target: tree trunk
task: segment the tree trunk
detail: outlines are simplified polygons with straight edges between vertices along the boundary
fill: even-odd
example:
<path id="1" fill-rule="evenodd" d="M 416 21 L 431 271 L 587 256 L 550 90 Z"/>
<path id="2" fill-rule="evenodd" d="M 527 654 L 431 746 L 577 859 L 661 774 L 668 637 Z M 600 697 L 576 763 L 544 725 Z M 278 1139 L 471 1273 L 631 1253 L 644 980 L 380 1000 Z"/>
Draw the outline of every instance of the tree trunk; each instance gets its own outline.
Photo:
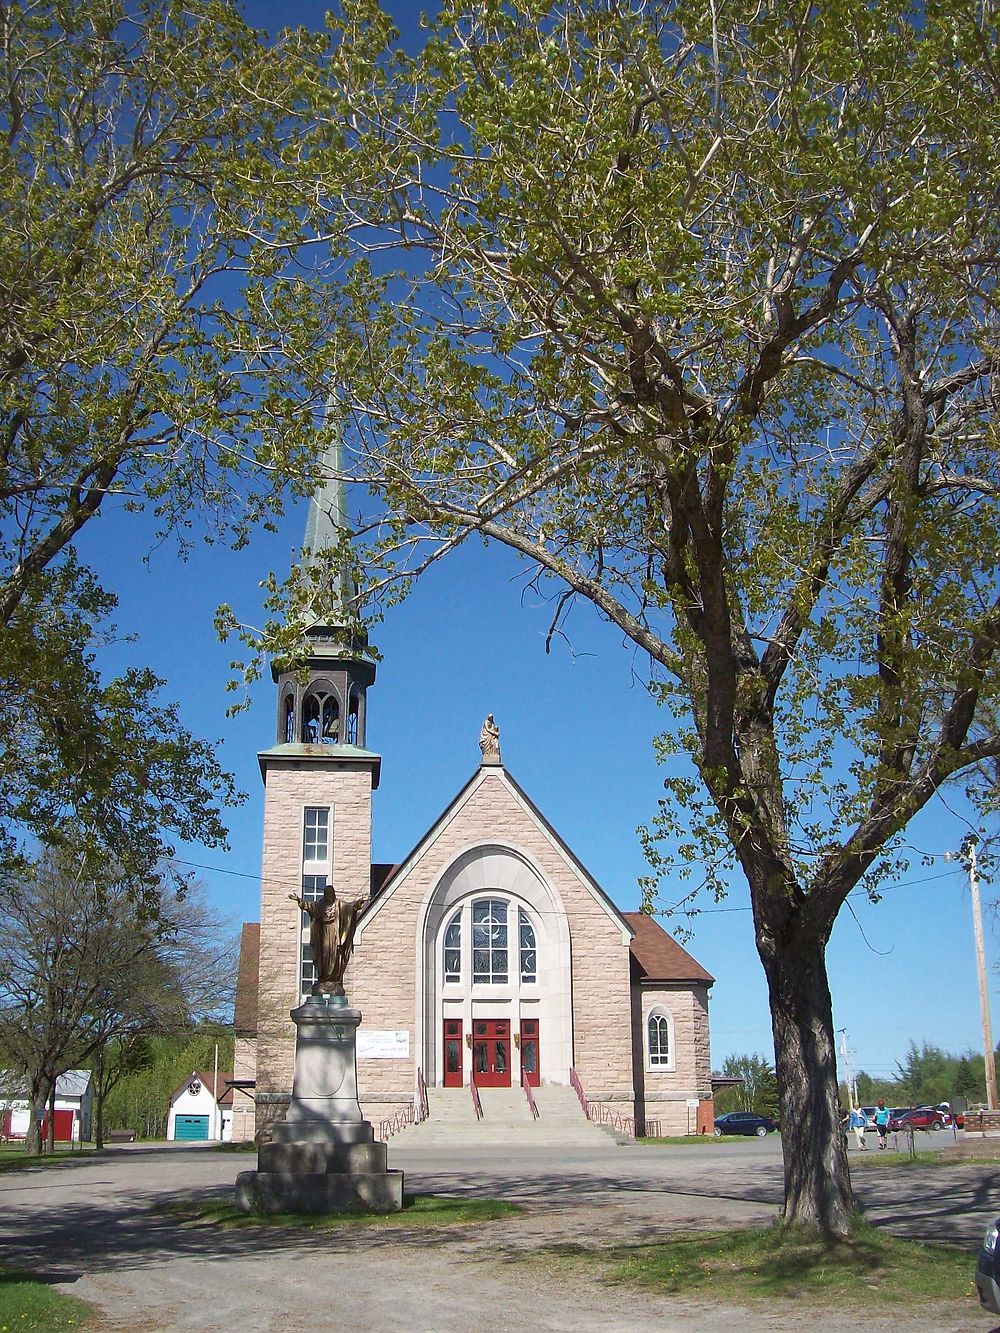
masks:
<path id="1" fill-rule="evenodd" d="M 94 1129 L 95 1147 L 96 1151 L 102 1151 L 104 1146 L 104 1050 L 103 1045 L 98 1048 L 97 1055 L 96 1087 L 95 1106 Z"/>
<path id="2" fill-rule="evenodd" d="M 54 1089 L 54 1079 L 50 1080 L 48 1076 L 43 1075 L 29 1076 L 26 1081 L 29 1100 L 29 1121 L 25 1144 L 25 1150 L 27 1154 L 41 1155 L 44 1148 L 41 1135 L 43 1117 L 38 1115 L 39 1108 L 43 1112 Z"/>
<path id="3" fill-rule="evenodd" d="M 55 1113 L 56 1109 L 56 1083 L 53 1079 L 49 1096 L 48 1109 L 48 1149 L 50 1153 L 54 1153 L 56 1140 Z"/>
<path id="4" fill-rule="evenodd" d="M 784 1218 L 787 1223 L 812 1226 L 831 1236 L 846 1236 L 850 1229 L 854 1205 L 838 1091 L 832 1008 L 825 961 L 825 944 L 813 940 L 786 939 L 763 961 L 768 979 L 780 1104 L 785 1186 Z"/>

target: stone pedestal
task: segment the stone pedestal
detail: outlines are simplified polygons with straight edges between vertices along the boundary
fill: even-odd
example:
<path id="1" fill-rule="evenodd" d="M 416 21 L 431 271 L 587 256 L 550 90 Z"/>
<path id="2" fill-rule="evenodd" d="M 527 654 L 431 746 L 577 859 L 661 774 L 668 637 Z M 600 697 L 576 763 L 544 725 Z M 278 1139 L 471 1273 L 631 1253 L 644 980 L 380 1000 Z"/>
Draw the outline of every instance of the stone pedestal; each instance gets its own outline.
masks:
<path id="1" fill-rule="evenodd" d="M 356 1036 L 362 1013 L 347 1006 L 345 998 L 318 994 L 290 1013 L 296 1025 L 296 1048 L 292 1097 L 285 1120 L 275 1126 L 271 1143 L 260 1146 L 257 1172 L 242 1172 L 236 1180 L 235 1205 L 242 1212 L 300 1212 L 399 1211 L 402 1207 L 403 1173 L 386 1168 L 386 1145 L 375 1142 L 372 1125 L 363 1119 L 357 1095 Z"/>

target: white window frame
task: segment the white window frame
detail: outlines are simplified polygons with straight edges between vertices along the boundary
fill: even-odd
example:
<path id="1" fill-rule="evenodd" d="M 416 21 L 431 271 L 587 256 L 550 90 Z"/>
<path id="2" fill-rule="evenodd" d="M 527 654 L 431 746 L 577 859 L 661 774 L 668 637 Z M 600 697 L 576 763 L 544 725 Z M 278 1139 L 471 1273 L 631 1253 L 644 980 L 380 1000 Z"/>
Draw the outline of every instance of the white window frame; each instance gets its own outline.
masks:
<path id="1" fill-rule="evenodd" d="M 303 866 L 329 866 L 332 839 L 332 810 L 328 807 L 308 806 L 303 809 L 302 830 L 302 856 Z M 322 826 L 325 831 L 325 841 L 321 844 L 316 836 L 310 837 L 310 833 L 316 835 Z M 311 828 L 310 816 L 326 816 L 322 821 L 317 818 Z"/>
<path id="2" fill-rule="evenodd" d="M 671 1072 L 676 1066 L 675 1027 L 673 1017 L 668 1008 L 661 1003 L 657 1003 L 645 1014 L 643 1026 L 643 1036 L 646 1071 L 653 1073 Z M 667 1029 L 668 1053 L 666 1062 L 658 1060 L 654 1063 L 650 1044 L 650 1024 L 654 1019 L 665 1021 Z"/>

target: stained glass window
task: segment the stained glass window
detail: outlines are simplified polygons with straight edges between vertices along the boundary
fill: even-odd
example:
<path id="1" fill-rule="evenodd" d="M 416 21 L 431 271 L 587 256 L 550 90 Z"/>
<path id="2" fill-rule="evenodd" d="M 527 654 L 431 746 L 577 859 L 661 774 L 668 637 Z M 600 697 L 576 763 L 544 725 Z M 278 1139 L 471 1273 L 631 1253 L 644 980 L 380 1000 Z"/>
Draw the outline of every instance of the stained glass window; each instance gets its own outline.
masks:
<path id="1" fill-rule="evenodd" d="M 444 941 L 444 978 L 446 982 L 459 982 L 461 978 L 461 911 L 457 911 L 447 926 Z"/>
<path id="2" fill-rule="evenodd" d="M 499 899 L 483 899 L 473 903 L 472 916 L 473 980 L 474 984 L 505 984 L 508 980 L 508 942 L 507 903 Z"/>
<path id="3" fill-rule="evenodd" d="M 519 928 L 520 976 L 522 982 L 535 982 L 537 978 L 537 961 L 535 937 L 534 930 L 524 910 L 519 908 L 518 912 Z"/>

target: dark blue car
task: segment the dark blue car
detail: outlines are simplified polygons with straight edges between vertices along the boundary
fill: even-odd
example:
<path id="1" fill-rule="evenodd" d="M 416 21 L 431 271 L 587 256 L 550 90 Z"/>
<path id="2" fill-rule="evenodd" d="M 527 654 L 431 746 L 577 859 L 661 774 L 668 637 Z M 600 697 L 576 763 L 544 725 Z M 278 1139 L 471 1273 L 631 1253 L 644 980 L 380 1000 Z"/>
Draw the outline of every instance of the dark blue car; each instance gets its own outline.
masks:
<path id="1" fill-rule="evenodd" d="M 773 1120 L 765 1116 L 747 1112 L 730 1112 L 714 1119 L 714 1134 L 718 1137 L 724 1135 L 753 1135 L 764 1137 L 769 1133 L 777 1130 L 778 1126 Z"/>

